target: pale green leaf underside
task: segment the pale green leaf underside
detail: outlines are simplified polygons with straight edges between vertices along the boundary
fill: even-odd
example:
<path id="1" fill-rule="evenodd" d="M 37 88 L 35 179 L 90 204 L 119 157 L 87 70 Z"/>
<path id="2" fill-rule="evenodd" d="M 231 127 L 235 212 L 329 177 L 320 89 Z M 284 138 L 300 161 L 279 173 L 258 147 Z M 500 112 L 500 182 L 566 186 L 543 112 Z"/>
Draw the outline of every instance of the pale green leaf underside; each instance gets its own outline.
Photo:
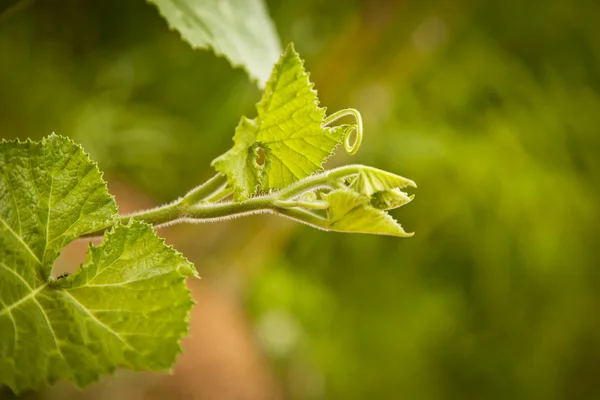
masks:
<path id="1" fill-rule="evenodd" d="M 376 208 L 385 210 L 397 208 L 411 201 L 414 196 L 410 196 L 399 189 L 410 186 L 416 188 L 415 182 L 407 178 L 382 170 L 376 168 L 363 166 L 354 181 L 350 187 L 358 193 L 371 197 L 371 204 Z"/>
<path id="2" fill-rule="evenodd" d="M 322 195 L 323 199 L 329 203 L 327 211 L 328 227 L 330 230 L 353 233 L 366 233 L 388 235 L 403 237 L 410 237 L 414 233 L 406 233 L 400 224 L 384 211 L 371 206 L 369 197 L 348 189 L 339 189 Z"/>
<path id="3" fill-rule="evenodd" d="M 272 67 L 281 53 L 280 43 L 274 26 L 269 16 L 263 0 L 147 0 L 155 4 L 172 29 L 177 30 L 181 35 L 192 47 L 204 49 L 212 48 L 217 55 L 224 56 L 230 61 L 233 66 L 242 66 L 258 84 L 262 88 L 268 78 Z"/>
<path id="4" fill-rule="evenodd" d="M 238 201 L 252 194 L 257 182 L 263 191 L 283 188 L 321 169 L 321 165 L 332 153 L 348 132 L 350 126 L 324 127 L 325 109 L 319 108 L 317 94 L 298 54 L 290 44 L 274 68 L 261 100 L 257 105 L 257 117 L 252 120 L 243 119 L 236 131 L 233 148 L 213 162 L 213 166 L 220 172 L 228 176 L 231 184 L 235 187 Z M 256 149 L 262 149 L 265 154 L 264 166 L 259 166 L 254 162 Z M 245 181 L 249 176 L 250 182 Z M 243 125 L 246 129 L 240 130 Z"/>
<path id="5" fill-rule="evenodd" d="M 6 384 L 16 392 L 29 388 L 39 388 L 65 378 L 82 387 L 119 366 L 135 369 L 162 370 L 169 368 L 180 351 L 179 340 L 187 330 L 186 317 L 192 302 L 184 282 L 184 277 L 194 273 L 192 266 L 178 253 L 164 244 L 148 225 L 137 222 L 129 226 L 118 225 L 113 232 L 106 236 L 102 245 L 89 250 L 86 263 L 72 277 L 55 280 L 50 276 L 53 263 L 61 248 L 76 237 L 112 224 L 116 215 L 116 206 L 106 187 L 96 166 L 80 148 L 65 138 L 53 135 L 41 142 L 1 142 L 0 147 L 0 384 Z"/>
<path id="6" fill-rule="evenodd" d="M 382 170 L 376 168 L 363 166 L 359 172 L 353 185 L 353 188 L 358 192 L 370 196 L 377 192 L 388 191 L 390 190 L 404 188 L 409 186 L 417 188 L 415 182 L 407 178 Z"/>
<path id="7" fill-rule="evenodd" d="M 234 194 L 236 199 L 243 199 L 247 198 L 254 193 L 259 183 L 259 176 L 262 172 L 262 168 L 256 163 L 257 154 L 253 146 L 256 139 L 256 133 L 257 127 L 255 121 L 242 117 L 236 129 L 234 137 L 234 147 L 230 150 L 213 161 L 212 164 L 216 170 L 222 172 L 227 176 L 228 180 L 234 188 Z"/>

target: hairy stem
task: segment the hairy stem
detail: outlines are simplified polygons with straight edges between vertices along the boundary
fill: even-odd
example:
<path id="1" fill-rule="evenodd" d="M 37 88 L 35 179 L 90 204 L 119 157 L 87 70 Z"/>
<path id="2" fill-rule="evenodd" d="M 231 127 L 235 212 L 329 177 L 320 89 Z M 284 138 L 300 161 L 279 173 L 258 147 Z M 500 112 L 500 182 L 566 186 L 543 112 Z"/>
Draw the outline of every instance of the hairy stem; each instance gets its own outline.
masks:
<path id="1" fill-rule="evenodd" d="M 361 168 L 366 168 L 361 165 L 348 165 L 319 173 L 319 174 L 312 175 L 297 182 L 288 187 L 277 192 L 278 199 L 285 200 L 292 198 L 310 190 L 326 187 L 334 189 L 333 183 L 338 179 L 347 177 L 358 174 Z"/>
<path id="2" fill-rule="evenodd" d="M 213 193 L 209 196 L 204 199 L 203 202 L 207 202 L 209 203 L 221 201 L 229 196 L 234 192 L 233 188 L 227 186 L 223 186 L 221 189 Z"/>
<path id="3" fill-rule="evenodd" d="M 203 184 L 193 189 L 186 194 L 180 201 L 181 204 L 193 204 L 207 199 L 211 195 L 215 192 L 220 190 L 224 190 L 227 183 L 227 179 L 225 175 L 217 174 L 211 178 Z"/>
<path id="4" fill-rule="evenodd" d="M 299 181 L 284 189 L 266 195 L 254 197 L 241 202 L 229 201 L 220 201 L 232 192 L 226 185 L 226 177 L 219 173 L 201 185 L 193 189 L 183 197 L 171 203 L 155 208 L 119 217 L 119 222 L 126 224 L 133 219 L 146 222 L 155 226 L 181 222 L 211 222 L 256 213 L 267 212 L 284 216 L 321 229 L 326 229 L 326 220 L 318 215 L 305 209 L 326 209 L 326 203 L 322 201 L 307 202 L 294 199 L 307 192 L 322 189 L 335 189 L 337 180 L 358 174 L 365 167 L 360 165 L 349 165 L 316 174 Z M 84 237 L 101 236 L 110 226 L 84 235 Z"/>

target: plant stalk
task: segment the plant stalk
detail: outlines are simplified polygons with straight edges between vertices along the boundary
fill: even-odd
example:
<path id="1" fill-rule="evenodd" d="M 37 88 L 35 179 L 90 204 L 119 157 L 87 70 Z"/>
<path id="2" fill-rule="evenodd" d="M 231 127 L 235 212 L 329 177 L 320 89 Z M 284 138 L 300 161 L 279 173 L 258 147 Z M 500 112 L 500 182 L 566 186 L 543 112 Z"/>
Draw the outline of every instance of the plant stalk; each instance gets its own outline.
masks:
<path id="1" fill-rule="evenodd" d="M 364 166 L 358 165 L 348 165 L 313 175 L 299 181 L 284 189 L 266 195 L 254 197 L 240 202 L 230 201 L 218 201 L 230 194 L 230 189 L 226 187 L 227 178 L 223 175 L 218 174 L 199 186 L 193 189 L 183 197 L 169 204 L 119 217 L 119 223 L 127 224 L 133 219 L 157 226 L 182 222 L 210 222 L 257 213 L 271 213 L 290 218 L 321 229 L 326 229 L 326 219 L 300 207 L 304 207 L 303 202 L 292 200 L 308 191 L 320 189 L 336 189 L 335 180 L 358 174 Z M 92 237 L 101 236 L 111 226 L 107 226 L 96 231 L 84 235 L 81 237 Z M 324 209 L 323 202 L 319 201 L 304 208 Z"/>

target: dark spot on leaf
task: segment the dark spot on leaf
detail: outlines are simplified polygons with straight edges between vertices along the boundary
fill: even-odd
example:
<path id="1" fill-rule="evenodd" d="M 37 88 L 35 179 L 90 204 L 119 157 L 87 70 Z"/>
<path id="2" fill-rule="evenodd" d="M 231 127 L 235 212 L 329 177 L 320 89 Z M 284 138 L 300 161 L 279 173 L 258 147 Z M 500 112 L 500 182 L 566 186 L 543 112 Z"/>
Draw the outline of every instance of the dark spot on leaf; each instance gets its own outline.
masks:
<path id="1" fill-rule="evenodd" d="M 260 166 L 264 165 L 266 154 L 264 150 L 260 147 L 259 146 L 256 150 L 256 163 Z"/>

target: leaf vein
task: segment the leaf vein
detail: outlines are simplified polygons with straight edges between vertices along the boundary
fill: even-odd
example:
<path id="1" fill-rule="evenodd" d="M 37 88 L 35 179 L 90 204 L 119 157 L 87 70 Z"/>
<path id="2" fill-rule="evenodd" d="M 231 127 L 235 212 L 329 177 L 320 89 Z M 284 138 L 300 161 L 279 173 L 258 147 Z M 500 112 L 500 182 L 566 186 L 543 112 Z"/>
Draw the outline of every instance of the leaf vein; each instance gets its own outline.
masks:
<path id="1" fill-rule="evenodd" d="M 32 298 L 42 313 L 46 322 L 48 326 L 48 328 L 52 336 L 58 353 L 65 362 L 68 367 L 70 365 L 69 364 L 62 352 L 59 345 L 59 339 L 58 339 L 46 312 L 42 305 L 39 302 L 35 297 L 35 294 Z"/>
<path id="2" fill-rule="evenodd" d="M 36 262 L 37 264 L 42 265 L 42 263 L 35 253 L 33 251 L 29 246 L 23 239 L 23 238 L 14 231 L 3 218 L 0 217 L 0 220 L 6 228 L 23 246 L 26 249 Z"/>
<path id="3" fill-rule="evenodd" d="M 15 210 L 16 210 L 17 218 L 19 229 L 19 236 L 23 235 L 22 234 L 22 226 L 19 208 L 16 199 L 10 176 L 7 171 L 3 168 L 4 174 L 8 183 L 9 189 L 11 193 L 11 196 Z"/>
<path id="4" fill-rule="evenodd" d="M 102 322 L 72 295 L 67 291 L 69 290 L 65 290 L 61 292 L 61 293 L 69 297 L 75 304 L 77 306 L 85 313 L 90 317 L 90 319 L 102 328 L 109 332 L 122 342 L 125 346 L 131 350 L 135 350 L 127 341 L 122 338 L 120 334 Z"/>
<path id="5" fill-rule="evenodd" d="M 47 282 L 39 287 L 32 291 L 26 296 L 25 296 L 8 306 L 2 310 L 0 310 L 0 316 L 3 315 L 8 312 L 24 303 L 29 300 L 33 298 L 41 291 L 47 286 Z"/>

